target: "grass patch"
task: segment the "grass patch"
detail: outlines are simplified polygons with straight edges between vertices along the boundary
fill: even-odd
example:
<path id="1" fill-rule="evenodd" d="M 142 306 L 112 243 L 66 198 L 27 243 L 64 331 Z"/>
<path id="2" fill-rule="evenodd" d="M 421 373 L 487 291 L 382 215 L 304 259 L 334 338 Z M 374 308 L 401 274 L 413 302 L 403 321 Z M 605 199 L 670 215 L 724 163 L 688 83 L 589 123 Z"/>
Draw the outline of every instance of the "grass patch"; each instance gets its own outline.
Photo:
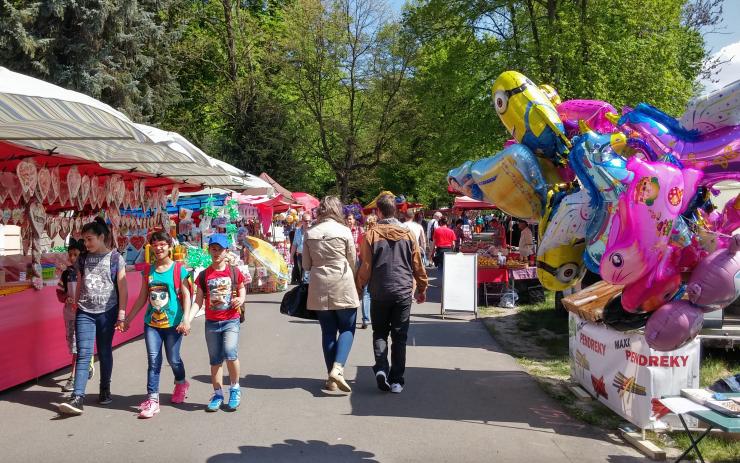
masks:
<path id="1" fill-rule="evenodd" d="M 554 293 L 546 292 L 546 299 L 543 303 L 519 306 L 515 309 L 506 309 L 494 307 L 479 308 L 479 314 L 491 334 L 502 347 L 511 355 L 534 377 L 545 391 L 562 405 L 568 414 L 588 424 L 615 431 L 626 420 L 596 400 L 588 402 L 578 401 L 567 388 L 570 381 L 570 370 L 568 336 L 568 318 L 554 311 Z M 700 372 L 701 386 L 706 387 L 718 380 L 740 371 L 740 355 L 735 351 L 702 349 Z M 706 460 L 714 462 L 740 461 L 740 443 L 709 435 L 700 443 L 700 449 Z M 660 446 L 685 449 L 690 445 L 689 437 L 683 432 L 657 434 L 649 432 L 648 437 Z"/>

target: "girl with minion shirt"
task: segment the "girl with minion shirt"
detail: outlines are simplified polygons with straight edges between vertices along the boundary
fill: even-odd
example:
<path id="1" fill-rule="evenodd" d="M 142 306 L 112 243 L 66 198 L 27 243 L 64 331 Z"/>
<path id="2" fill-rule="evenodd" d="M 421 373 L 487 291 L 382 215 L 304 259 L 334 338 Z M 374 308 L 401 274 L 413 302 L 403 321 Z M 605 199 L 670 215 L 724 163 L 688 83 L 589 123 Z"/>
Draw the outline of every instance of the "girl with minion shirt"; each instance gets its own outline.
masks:
<path id="1" fill-rule="evenodd" d="M 189 335 L 191 316 L 191 295 L 188 281 L 188 271 L 181 262 L 173 262 L 170 256 L 172 245 L 172 238 L 164 232 L 155 232 L 150 236 L 149 243 L 154 251 L 155 261 L 149 268 L 142 273 L 143 281 L 140 293 L 123 325 L 123 330 L 127 329 L 130 322 L 145 305 L 147 309 L 144 319 L 144 330 L 148 359 L 147 386 L 147 398 L 139 407 L 139 418 L 150 418 L 160 412 L 159 386 L 163 347 L 173 372 L 175 384 L 171 399 L 171 403 L 183 403 L 190 385 L 186 379 L 184 364 L 180 356 L 182 337 Z"/>

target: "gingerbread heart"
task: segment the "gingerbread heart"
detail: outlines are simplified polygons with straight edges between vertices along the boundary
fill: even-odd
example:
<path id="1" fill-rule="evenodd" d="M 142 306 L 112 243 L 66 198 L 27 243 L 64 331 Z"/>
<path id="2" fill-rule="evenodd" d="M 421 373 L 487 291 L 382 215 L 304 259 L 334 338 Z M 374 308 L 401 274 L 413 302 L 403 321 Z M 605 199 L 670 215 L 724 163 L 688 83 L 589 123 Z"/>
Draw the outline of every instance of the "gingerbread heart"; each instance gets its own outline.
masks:
<path id="1" fill-rule="evenodd" d="M 119 178 L 117 182 L 116 190 L 116 202 L 119 208 L 120 207 L 124 204 L 124 201 L 126 190 L 125 184 L 123 180 Z"/>
<path id="2" fill-rule="evenodd" d="M 37 183 L 37 169 L 34 163 L 29 160 L 24 160 L 17 165 L 16 170 L 19 179 L 24 193 L 31 191 L 32 193 L 35 188 Z"/>
<path id="3" fill-rule="evenodd" d="M 121 219 L 120 210 L 116 207 L 109 207 L 107 211 L 106 210 L 108 218 L 113 226 L 117 228 L 120 224 Z"/>
<path id="4" fill-rule="evenodd" d="M 51 198 L 49 199 L 49 203 L 53 203 L 59 196 L 61 179 L 60 176 L 60 169 L 58 165 L 51 170 L 51 184 L 52 188 L 51 193 Z"/>
<path id="5" fill-rule="evenodd" d="M 29 206 L 29 216 L 31 225 L 36 236 L 41 236 L 45 226 L 46 222 L 46 212 L 43 206 L 40 201 L 33 201 Z"/>
<path id="6" fill-rule="evenodd" d="M 66 206 L 69 201 L 70 196 L 69 195 L 68 185 L 67 185 L 66 181 L 61 181 L 60 184 L 59 188 L 58 203 L 62 206 Z"/>
<path id="7" fill-rule="evenodd" d="M 60 221 L 60 234 L 62 238 L 65 238 L 70 234 L 71 230 L 70 218 L 68 217 L 62 217 Z"/>
<path id="8" fill-rule="evenodd" d="M 146 240 L 144 236 L 138 235 L 134 235 L 136 236 L 132 236 L 129 240 L 130 244 L 137 250 L 141 250 L 144 245 Z"/>
<path id="9" fill-rule="evenodd" d="M 22 196 L 23 190 L 17 175 L 10 173 L 6 173 L 6 178 L 8 193 L 13 205 L 18 205 Z"/>
<path id="10" fill-rule="evenodd" d="M 80 201 L 83 206 L 87 203 L 89 196 L 91 184 L 91 180 L 89 176 L 86 175 L 82 177 L 80 186 L 79 195 Z"/>
<path id="11" fill-rule="evenodd" d="M 2 211 L 2 215 L 1 220 L 4 225 L 8 225 L 9 224 L 12 217 L 12 210 L 10 209 L 3 209 Z"/>
<path id="12" fill-rule="evenodd" d="M 82 178 L 76 166 L 72 166 L 69 170 L 67 174 L 67 186 L 69 194 L 68 198 L 73 198 L 77 197 L 81 184 L 81 180 Z"/>
<path id="13" fill-rule="evenodd" d="M 12 216 L 11 221 L 14 224 L 19 225 L 22 223 L 23 219 L 24 213 L 23 209 L 19 208 L 15 208 L 12 212 Z"/>
<path id="14" fill-rule="evenodd" d="M 140 182 L 139 193 L 139 198 L 142 204 L 146 204 L 147 193 L 146 186 L 146 180 L 142 179 L 138 182 Z"/>
<path id="15" fill-rule="evenodd" d="M 51 175 L 50 171 L 45 167 L 43 167 L 38 170 L 37 189 L 37 197 L 39 201 L 43 203 L 46 199 L 51 189 Z"/>

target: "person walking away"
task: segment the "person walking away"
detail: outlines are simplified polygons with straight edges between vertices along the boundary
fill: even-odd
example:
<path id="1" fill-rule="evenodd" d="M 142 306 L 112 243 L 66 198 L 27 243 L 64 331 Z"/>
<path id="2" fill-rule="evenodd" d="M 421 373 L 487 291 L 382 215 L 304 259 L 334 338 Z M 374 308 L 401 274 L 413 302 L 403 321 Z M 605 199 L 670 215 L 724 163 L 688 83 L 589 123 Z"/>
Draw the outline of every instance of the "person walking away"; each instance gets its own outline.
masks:
<path id="1" fill-rule="evenodd" d="M 455 236 L 454 250 L 457 252 L 460 252 L 462 242 L 464 241 L 464 235 L 463 226 L 464 224 L 462 219 L 457 219 L 456 221 L 454 230 Z"/>
<path id="2" fill-rule="evenodd" d="M 409 327 L 412 300 L 414 293 L 414 282 L 416 282 L 416 301 L 422 304 L 426 299 L 426 292 L 428 281 L 417 240 L 411 231 L 402 227 L 395 217 L 396 210 L 394 196 L 384 194 L 377 202 L 380 220 L 377 226 L 367 231 L 361 246 L 360 254 L 362 262 L 357 278 L 357 292 L 368 283 L 371 297 L 373 301 L 371 311 L 375 364 L 373 368 L 379 390 L 401 393 L 405 383 L 406 346 Z M 388 339 L 389 333 L 391 338 L 391 363 L 388 362 Z"/>
<path id="3" fill-rule="evenodd" d="M 343 224 L 342 203 L 337 196 L 328 196 L 322 199 L 317 209 L 317 224 L 307 231 L 304 246 L 304 268 L 310 272 L 306 309 L 316 311 L 322 334 L 322 346 L 328 377 L 324 388 L 331 391 L 337 388 L 345 392 L 351 392 L 351 388 L 344 376 L 344 370 L 353 342 L 357 311 L 360 304 L 355 287 L 356 260 L 357 256 L 351 231 Z"/>
<path id="4" fill-rule="evenodd" d="M 76 360 L 77 354 L 75 330 L 75 314 L 73 309 L 74 299 L 76 295 L 77 276 L 75 265 L 81 253 L 85 251 L 83 241 L 71 238 L 68 247 L 68 257 L 70 264 L 62 273 L 56 291 L 58 300 L 63 304 L 63 317 L 65 325 L 65 335 L 69 352 L 72 358 L 72 369 L 70 375 L 62 387 L 62 392 L 71 392 L 74 388 L 74 380 L 76 368 Z M 92 356 L 89 370 L 88 368 L 90 379 L 94 373 L 93 360 Z"/>
<path id="5" fill-rule="evenodd" d="M 59 405 L 59 413 L 69 415 L 81 415 L 89 373 L 88 367 L 93 357 L 94 346 L 96 346 L 100 363 L 100 385 L 98 403 L 105 406 L 112 402 L 110 387 L 113 365 L 112 342 L 115 329 L 120 326 L 125 318 L 128 291 L 127 287 L 124 258 L 115 250 L 111 250 L 113 243 L 111 232 L 103 219 L 98 217 L 93 221 L 83 226 L 82 235 L 87 252 L 78 259 L 76 265 L 77 294 L 71 305 L 75 314 L 75 329 L 77 352 L 75 372 L 74 389 L 69 400 Z"/>
<path id="6" fill-rule="evenodd" d="M 421 227 L 420 241 L 420 250 L 422 254 L 422 260 L 425 267 L 429 266 L 428 265 L 427 248 L 428 241 L 427 236 L 427 223 L 424 219 L 423 213 L 420 211 L 415 213 L 413 220 L 416 223 Z"/>
<path id="7" fill-rule="evenodd" d="M 422 254 L 422 262 L 424 262 L 424 250 L 426 243 L 426 235 L 424 230 L 420 224 L 416 220 L 416 215 L 412 211 L 408 211 L 404 214 L 406 219 L 401 225 L 411 231 L 414 236 L 417 243 Z"/>
<path id="8" fill-rule="evenodd" d="M 306 212 L 302 215 L 301 222 L 297 224 L 294 233 L 291 250 L 291 255 L 293 256 L 294 264 L 298 269 L 299 282 L 303 280 L 303 276 L 304 268 L 302 264 L 303 244 L 304 244 L 305 234 L 311 222 L 311 214 Z"/>
<path id="9" fill-rule="evenodd" d="M 526 221 L 520 221 L 518 224 L 519 230 L 521 231 L 519 239 L 519 246 L 520 259 L 525 262 L 529 262 L 530 256 L 534 254 L 534 244 L 533 235 L 531 229 Z"/>
<path id="10" fill-rule="evenodd" d="M 127 330 L 130 323 L 145 305 L 147 309 L 144 319 L 144 338 L 148 357 L 147 380 L 147 398 L 139 407 L 139 418 L 151 418 L 160 411 L 159 388 L 163 346 L 174 377 L 175 384 L 171 399 L 174 404 L 184 403 L 190 385 L 186 379 L 185 367 L 180 355 L 180 349 L 183 336 L 189 335 L 191 316 L 191 295 L 187 270 L 181 262 L 174 262 L 170 257 L 173 241 L 168 234 L 160 231 L 152 234 L 149 239 L 149 243 L 154 252 L 155 262 L 142 273 L 142 286 L 139 294 L 123 324 L 123 331 Z"/>
<path id="11" fill-rule="evenodd" d="M 359 267 L 359 250 L 361 241 L 364 235 L 364 231 L 355 219 L 354 215 L 350 213 L 345 216 L 345 223 L 352 233 L 353 239 L 353 243 L 355 247 L 357 260 Z M 362 321 L 361 328 L 365 330 L 370 322 L 370 300 L 367 288 L 365 288 L 362 295 L 362 299 L 361 303 L 362 307 Z"/>
<path id="12" fill-rule="evenodd" d="M 443 217 L 438 220 L 439 225 L 435 230 L 433 240 L 434 245 L 433 252 L 434 259 L 440 271 L 440 276 L 442 275 L 444 267 L 444 253 L 452 251 L 456 240 L 456 235 L 454 231 L 448 228 L 447 217 Z"/>
<path id="13" fill-rule="evenodd" d="M 428 239 L 427 250 L 428 250 L 428 254 L 432 259 L 436 266 L 435 252 L 434 250 L 435 248 L 433 240 L 434 236 L 434 232 L 439 225 L 439 220 L 444 216 L 438 211 L 433 214 L 433 219 L 429 220 L 427 224 L 426 235 Z"/>
<path id="14" fill-rule="evenodd" d="M 245 280 L 240 270 L 228 264 L 227 256 L 230 242 L 225 234 L 213 234 L 209 241 L 209 253 L 212 259 L 212 264 L 198 275 L 196 282 L 196 297 L 191 312 L 195 314 L 205 301 L 205 336 L 209 359 L 213 394 L 206 408 L 207 412 L 216 412 L 224 405 L 223 380 L 223 363 L 226 362 L 230 380 L 229 397 L 226 407 L 227 411 L 236 411 L 240 404 L 241 394 L 239 381 L 240 367 L 238 356 L 238 347 L 240 331 L 240 316 L 246 296 Z"/>

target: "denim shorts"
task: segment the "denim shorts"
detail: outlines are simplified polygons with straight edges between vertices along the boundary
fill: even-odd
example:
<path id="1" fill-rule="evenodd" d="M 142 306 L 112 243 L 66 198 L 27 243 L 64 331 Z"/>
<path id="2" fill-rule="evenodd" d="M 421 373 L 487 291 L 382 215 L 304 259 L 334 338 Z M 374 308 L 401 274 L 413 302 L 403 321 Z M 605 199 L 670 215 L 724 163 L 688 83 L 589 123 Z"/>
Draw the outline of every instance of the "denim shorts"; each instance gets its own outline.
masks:
<path id="1" fill-rule="evenodd" d="M 222 364 L 224 360 L 234 361 L 238 359 L 238 346 L 240 327 L 239 319 L 232 319 L 230 320 L 218 321 L 206 320 L 205 325 L 205 337 L 210 360 L 210 365 L 214 366 Z"/>

